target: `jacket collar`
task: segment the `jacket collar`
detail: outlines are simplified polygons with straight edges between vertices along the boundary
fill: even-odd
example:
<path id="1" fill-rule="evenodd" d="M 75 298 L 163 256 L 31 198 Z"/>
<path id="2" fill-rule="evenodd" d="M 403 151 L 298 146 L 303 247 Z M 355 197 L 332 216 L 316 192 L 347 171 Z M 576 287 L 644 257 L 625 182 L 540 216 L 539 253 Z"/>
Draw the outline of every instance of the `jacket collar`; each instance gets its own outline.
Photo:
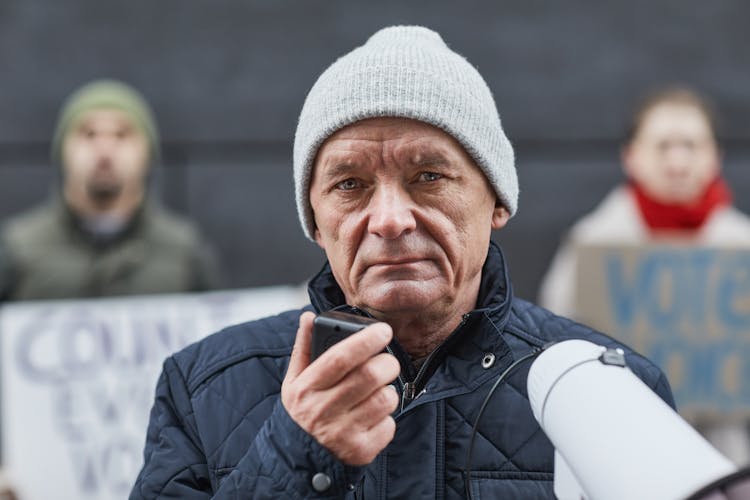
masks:
<path id="1" fill-rule="evenodd" d="M 514 357 L 501 332 L 509 319 L 512 300 L 512 290 L 504 257 L 499 247 L 491 241 L 483 269 L 476 308 L 464 314 L 459 326 L 428 358 L 418 371 L 409 357 L 394 338 L 389 349 L 398 359 L 402 368 L 400 382 L 410 382 L 419 395 L 424 388 L 428 395 L 420 399 L 420 403 L 449 394 L 459 394 L 472 390 L 485 382 L 499 370 L 508 366 Z M 312 305 L 317 313 L 334 309 L 366 315 L 366 312 L 346 304 L 343 293 L 333 277 L 330 267 L 327 262 L 320 272 L 311 280 L 308 289 Z M 498 360 L 490 370 L 477 370 L 489 352 Z"/>
<path id="2" fill-rule="evenodd" d="M 103 249 L 111 247 L 127 239 L 140 230 L 146 222 L 150 216 L 151 208 L 151 204 L 146 197 L 120 231 L 106 237 L 102 237 L 94 234 L 86 228 L 80 216 L 74 212 L 64 200 L 62 196 L 58 195 L 53 198 L 51 202 L 58 215 L 61 225 L 71 229 L 71 233 L 87 244 L 99 249 Z"/>

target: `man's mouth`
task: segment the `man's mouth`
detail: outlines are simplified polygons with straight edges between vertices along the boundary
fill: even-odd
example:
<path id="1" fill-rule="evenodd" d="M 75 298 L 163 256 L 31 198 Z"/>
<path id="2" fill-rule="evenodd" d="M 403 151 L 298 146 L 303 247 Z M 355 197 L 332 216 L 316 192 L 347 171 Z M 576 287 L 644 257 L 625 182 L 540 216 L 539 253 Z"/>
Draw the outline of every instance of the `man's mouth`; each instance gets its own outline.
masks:
<path id="1" fill-rule="evenodd" d="M 383 260 L 374 262 L 370 265 L 371 267 L 378 266 L 396 266 L 407 265 L 421 262 L 427 259 L 422 258 L 401 258 L 399 259 Z"/>

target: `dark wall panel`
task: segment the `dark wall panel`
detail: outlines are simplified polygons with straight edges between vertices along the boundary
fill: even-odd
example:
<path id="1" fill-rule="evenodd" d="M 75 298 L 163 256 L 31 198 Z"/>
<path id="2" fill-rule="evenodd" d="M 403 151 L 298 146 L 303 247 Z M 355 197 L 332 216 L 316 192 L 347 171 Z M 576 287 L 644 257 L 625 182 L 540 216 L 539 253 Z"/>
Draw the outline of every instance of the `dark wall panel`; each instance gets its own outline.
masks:
<path id="1" fill-rule="evenodd" d="M 704 88 L 721 102 L 734 137 L 750 135 L 750 101 L 746 97 L 750 71 L 750 52 L 746 50 L 746 27 L 750 6 L 742 0 L 707 2 L 699 0 L 530 2 L 525 0 L 494 2 L 436 0 L 419 2 L 274 1 L 252 2 L 237 0 L 163 0 L 156 2 L 77 0 L 66 2 L 35 0 L 6 0 L 0 2 L 1 142 L 48 139 L 54 112 L 61 99 L 80 83 L 96 76 L 111 75 L 127 79 L 140 87 L 155 102 L 167 139 L 184 141 L 285 140 L 292 136 L 294 122 L 306 91 L 323 68 L 336 57 L 364 41 L 376 28 L 395 23 L 425 24 L 439 30 L 450 45 L 478 66 L 494 90 L 506 124 L 517 138 L 609 137 L 620 131 L 621 118 L 636 95 L 646 85 L 667 80 L 687 81 Z"/>
<path id="2" fill-rule="evenodd" d="M 305 238 L 299 226 L 294 203 L 294 192 L 287 164 L 269 164 L 248 168 L 247 164 L 224 165 L 213 165 L 190 168 L 188 187 L 189 201 L 187 212 L 202 226 L 205 233 L 213 240 L 222 244 L 221 249 L 230 285 L 237 286 L 249 284 L 260 285 L 301 282 L 322 265 L 324 257 L 316 245 Z"/>
<path id="3" fill-rule="evenodd" d="M 520 214 L 495 237 L 508 252 L 518 293 L 531 299 L 560 237 L 576 218 L 590 210 L 619 179 L 618 143 L 629 110 L 638 95 L 655 84 L 679 81 L 694 85 L 713 97 L 724 122 L 727 172 L 740 207 L 750 212 L 750 119 L 750 55 L 746 41 L 750 4 L 744 1 L 663 0 L 538 2 L 525 0 L 491 1 L 346 2 L 342 0 L 276 1 L 213 0 L 99 1 L 0 0 L 0 219 L 30 206 L 47 195 L 56 173 L 48 164 L 48 147 L 58 107 L 68 93 L 91 78 L 107 76 L 125 79 L 140 89 L 155 107 L 165 144 L 164 164 L 154 176 L 154 190 L 168 206 L 195 219 L 219 248 L 231 287 L 300 282 L 319 268 L 323 253 L 301 235 L 293 202 L 290 153 L 296 120 L 306 93 L 320 72 L 337 57 L 364 41 L 374 30 L 389 24 L 422 24 L 438 29 L 449 44 L 479 68 L 493 90 L 507 132 L 516 146 L 521 187 Z"/>

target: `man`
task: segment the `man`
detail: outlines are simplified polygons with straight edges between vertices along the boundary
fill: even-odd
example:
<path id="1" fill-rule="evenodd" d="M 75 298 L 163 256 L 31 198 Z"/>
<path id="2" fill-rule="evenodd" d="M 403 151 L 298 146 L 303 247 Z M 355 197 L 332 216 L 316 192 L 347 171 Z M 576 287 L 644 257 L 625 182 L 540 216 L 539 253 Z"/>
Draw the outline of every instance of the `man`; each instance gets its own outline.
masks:
<path id="1" fill-rule="evenodd" d="M 707 100 L 694 91 L 681 87 L 669 87 L 647 96 L 634 112 L 622 151 L 622 166 L 628 182 L 615 188 L 592 213 L 588 214 L 572 227 L 565 242 L 557 253 L 540 287 L 540 304 L 556 313 L 575 318 L 579 315 L 574 303 L 577 260 L 575 249 L 579 245 L 608 244 L 644 245 L 669 239 L 697 245 L 724 246 L 750 246 L 750 218 L 733 207 L 730 189 L 721 175 L 721 154 L 716 135 L 715 115 Z M 711 424 L 693 422 L 706 437 L 724 454 L 739 464 L 750 463 L 750 442 L 745 424 Z"/>
<path id="2" fill-rule="evenodd" d="M 489 89 L 473 66 L 447 47 L 438 34 L 422 27 L 390 27 L 377 32 L 362 46 L 336 61 L 315 83 L 302 109 L 295 139 L 294 172 L 297 202 L 303 230 L 325 250 L 329 262 L 309 284 L 311 307 L 227 329 L 166 360 L 148 430 L 144 465 L 130 497 L 135 498 L 464 498 L 466 461 L 472 425 L 493 381 L 514 361 L 552 340 L 577 337 L 612 346 L 613 340 L 514 298 L 501 250 L 489 241 L 491 229 L 502 229 L 516 209 L 518 191 L 512 149 L 505 136 Z M 534 420 L 526 395 L 526 364 L 498 388 L 478 425 L 479 437 L 472 452 L 471 487 L 476 498 L 552 498 L 553 448 Z M 343 340 L 311 362 L 311 333 L 314 314 L 333 309 L 373 317 L 381 321 Z M 666 379 L 656 367 L 630 351 L 627 356 L 634 370 L 669 403 L 673 402 Z"/>
<path id="3" fill-rule="evenodd" d="M 61 111 L 52 145 L 52 160 L 61 168 L 61 190 L 48 203 L 9 220 L 0 235 L 0 296 L 10 300 L 53 299 L 135 294 L 186 292 L 214 288 L 218 282 L 215 258 L 192 224 L 167 212 L 148 200 L 147 187 L 152 163 L 158 159 L 158 134 L 153 114 L 140 94 L 123 83 L 105 80 L 89 83 L 70 96 Z"/>

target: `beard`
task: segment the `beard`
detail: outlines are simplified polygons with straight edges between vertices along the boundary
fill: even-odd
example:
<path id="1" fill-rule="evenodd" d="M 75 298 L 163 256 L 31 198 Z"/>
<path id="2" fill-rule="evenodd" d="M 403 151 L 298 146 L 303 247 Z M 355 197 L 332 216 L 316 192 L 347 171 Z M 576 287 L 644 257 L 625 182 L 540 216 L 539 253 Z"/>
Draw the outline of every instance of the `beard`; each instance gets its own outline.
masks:
<path id="1" fill-rule="evenodd" d="M 119 197 L 123 190 L 122 182 L 110 175 L 104 176 L 95 176 L 89 180 L 86 186 L 86 190 L 89 197 L 94 203 L 100 206 L 110 204 Z"/>

